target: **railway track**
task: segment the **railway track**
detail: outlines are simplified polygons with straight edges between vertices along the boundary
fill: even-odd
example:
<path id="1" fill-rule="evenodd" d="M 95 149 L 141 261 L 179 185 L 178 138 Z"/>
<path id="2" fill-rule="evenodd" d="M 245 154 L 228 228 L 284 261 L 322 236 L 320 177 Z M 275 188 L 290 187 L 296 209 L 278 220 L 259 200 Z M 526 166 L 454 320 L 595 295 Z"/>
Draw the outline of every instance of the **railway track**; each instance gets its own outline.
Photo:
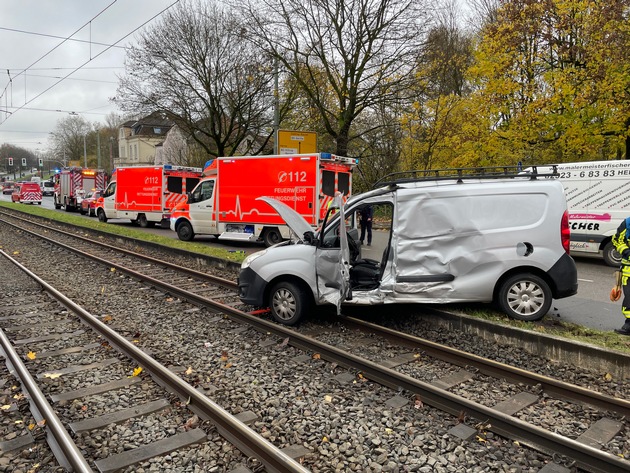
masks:
<path id="1" fill-rule="evenodd" d="M 242 311 L 238 301 L 230 292 L 234 290 L 234 284 L 225 279 L 215 279 L 210 275 L 187 271 L 179 276 L 173 274 L 177 269 L 156 260 L 146 260 L 142 263 L 130 263 L 131 253 L 112 258 L 117 249 L 102 247 L 97 252 L 110 258 L 101 258 L 101 263 L 125 272 L 132 277 L 218 313 L 227 315 L 230 319 L 253 327 L 260 333 L 274 336 L 299 349 L 346 369 L 339 378 L 340 384 L 369 379 L 391 388 L 400 394 L 393 397 L 391 403 L 397 409 L 402 409 L 411 399 L 413 407 L 426 404 L 441 409 L 461 419 L 452 435 L 470 438 L 491 431 L 531 446 L 562 459 L 562 463 L 597 472 L 628 471 L 629 465 L 627 461 L 599 449 L 606 446 L 607 441 L 625 431 L 625 418 L 629 405 L 626 401 L 517 370 L 468 355 L 449 350 L 392 332 L 384 334 L 381 328 L 363 324 L 362 329 L 370 331 L 366 340 L 358 341 L 357 332 L 347 330 L 350 326 L 356 328 L 360 321 L 343 318 L 344 330 L 319 328 L 306 334 L 280 326 Z M 541 407 L 553 396 L 570 400 L 599 409 L 596 414 L 589 413 L 589 418 L 599 418 L 583 431 L 581 437 L 571 438 L 521 420 L 514 415 L 536 405 Z M 509 388 L 490 397 L 491 407 L 466 399 L 465 388 L 458 388 L 469 383 L 480 375 L 510 379 L 521 385 L 531 386 L 528 390 Z M 405 374 L 405 366 L 417 366 L 419 359 L 428 355 L 449 362 L 443 377 L 424 382 L 420 373 Z M 380 353 L 372 360 L 351 353 L 352 348 L 374 342 L 377 331 L 381 331 L 379 337 L 397 337 L 392 351 Z M 82 257 L 91 257 L 96 251 L 90 241 L 84 241 Z M 481 382 L 486 386 L 493 386 L 497 382 L 484 378 Z M 428 365 L 439 365 L 434 360 L 424 365 L 428 372 Z M 452 390 L 462 390 L 461 396 L 453 394 Z M 133 272 L 125 268 L 125 264 L 134 266 Z M 316 340 L 313 335 L 323 339 L 326 343 Z M 473 369 L 459 370 L 462 365 Z M 62 238 L 75 238 L 65 234 Z M 140 269 L 148 271 L 142 276 Z"/>
<path id="2" fill-rule="evenodd" d="M 31 411 L 37 426 L 47 431 L 49 445 L 60 465 L 69 470 L 92 472 L 92 464 L 100 473 L 120 471 L 139 462 L 168 455 L 177 450 L 206 449 L 230 443 L 243 454 L 233 456 L 244 465 L 254 463 L 268 471 L 287 472 L 307 472 L 300 464 L 247 427 L 245 421 L 252 418 L 251 412 L 232 415 L 220 407 L 202 392 L 179 378 L 177 367 L 165 367 L 108 326 L 106 322 L 91 314 L 35 275 L 4 252 L 0 253 L 46 289 L 46 293 L 36 293 L 12 307 L 9 300 L 0 312 L 0 340 L 10 369 L 26 392 L 22 397 L 32 400 Z M 140 416 L 156 419 L 133 424 L 141 426 L 158 422 L 170 433 L 159 440 L 140 445 L 118 438 L 118 430 L 111 425 L 131 423 Z M 138 396 L 122 396 L 118 410 L 98 413 L 98 397 L 121 391 L 130 391 L 141 382 L 144 386 Z M 3 452 L 29 447 L 36 440 L 28 434 L 12 443 L 3 445 Z M 103 458 L 91 448 L 94 437 L 107 444 L 111 454 Z M 55 298 L 61 307 L 51 307 L 48 296 Z M 66 425 L 77 439 L 78 446 L 66 430 Z M 84 412 L 86 417 L 77 419 L 77 412 Z M 76 409 L 66 409 L 67 405 L 80 407 Z M 70 389 L 80 383 L 80 389 Z"/>

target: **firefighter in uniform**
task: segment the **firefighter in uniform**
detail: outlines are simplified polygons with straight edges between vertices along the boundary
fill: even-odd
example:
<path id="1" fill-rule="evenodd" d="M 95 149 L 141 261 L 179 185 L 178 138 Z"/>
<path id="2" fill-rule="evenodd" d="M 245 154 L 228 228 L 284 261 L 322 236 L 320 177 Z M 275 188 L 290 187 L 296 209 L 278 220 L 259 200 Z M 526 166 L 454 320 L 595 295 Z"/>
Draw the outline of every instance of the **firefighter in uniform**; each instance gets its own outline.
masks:
<path id="1" fill-rule="evenodd" d="M 625 322 L 621 329 L 615 329 L 615 332 L 624 335 L 630 335 L 630 243 L 629 239 L 630 235 L 630 216 L 621 223 L 612 239 L 613 244 L 622 258 L 621 263 L 621 282 L 623 289 L 622 313 L 625 318 Z"/>

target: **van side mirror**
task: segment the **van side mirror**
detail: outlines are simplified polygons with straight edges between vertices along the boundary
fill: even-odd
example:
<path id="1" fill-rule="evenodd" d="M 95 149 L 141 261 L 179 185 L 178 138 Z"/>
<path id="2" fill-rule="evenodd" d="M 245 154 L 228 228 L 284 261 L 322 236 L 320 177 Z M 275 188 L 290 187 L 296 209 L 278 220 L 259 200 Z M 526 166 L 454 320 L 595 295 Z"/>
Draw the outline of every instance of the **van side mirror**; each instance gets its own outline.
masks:
<path id="1" fill-rule="evenodd" d="M 306 244 L 313 245 L 315 241 L 315 239 L 313 231 L 306 231 L 303 236 L 303 240 Z"/>

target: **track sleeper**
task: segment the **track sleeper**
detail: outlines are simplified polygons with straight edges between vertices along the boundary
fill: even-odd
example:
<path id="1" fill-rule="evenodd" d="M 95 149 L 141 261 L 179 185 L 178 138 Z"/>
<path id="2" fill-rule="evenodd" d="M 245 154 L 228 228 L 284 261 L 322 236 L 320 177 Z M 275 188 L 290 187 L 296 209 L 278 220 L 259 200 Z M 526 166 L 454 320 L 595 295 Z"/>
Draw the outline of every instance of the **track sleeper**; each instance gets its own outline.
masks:
<path id="1" fill-rule="evenodd" d="M 34 324 L 33 322 L 21 325 L 8 326 L 3 329 L 6 331 L 16 331 L 27 330 L 32 329 L 36 327 L 38 328 L 45 327 L 54 327 L 60 325 L 64 325 L 73 323 L 73 321 L 66 319 L 57 320 L 44 322 L 38 321 Z"/>
<path id="2" fill-rule="evenodd" d="M 164 455 L 184 447 L 203 441 L 206 437 L 206 433 L 200 429 L 195 429 L 190 431 L 172 436 L 147 445 L 102 459 L 94 462 L 100 473 L 112 473 L 130 466 L 157 456 Z"/>
<path id="3" fill-rule="evenodd" d="M 17 437 L 11 440 L 5 441 L 0 442 L 0 452 L 5 453 L 24 448 L 34 443 L 34 439 L 29 431 L 27 434 Z"/>
<path id="4" fill-rule="evenodd" d="M 47 351 L 36 353 L 36 358 L 39 359 L 48 357 L 61 356 L 71 354 L 80 353 L 91 350 L 97 348 L 102 345 L 99 343 L 92 343 L 87 345 L 81 346 L 72 347 L 58 350 Z M 26 361 L 31 361 L 26 355 L 24 357 Z"/>
<path id="5" fill-rule="evenodd" d="M 601 449 L 605 445 L 619 433 L 623 427 L 623 423 L 607 418 L 602 418 L 592 425 L 576 439 L 577 441 L 595 448 Z"/>
<path id="6" fill-rule="evenodd" d="M 474 374 L 468 371 L 464 370 L 459 370 L 459 371 L 452 373 L 434 381 L 431 383 L 432 385 L 442 389 L 448 389 L 456 385 L 464 382 L 474 377 Z"/>
<path id="7" fill-rule="evenodd" d="M 30 343 L 35 343 L 61 339 L 68 338 L 80 335 L 85 333 L 85 330 L 81 329 L 71 333 L 54 334 L 37 337 L 25 339 L 21 339 L 13 341 L 13 345 L 24 345 Z"/>
<path id="8" fill-rule="evenodd" d="M 133 418 L 153 413 L 164 409 L 170 405 L 167 399 L 161 399 L 133 407 L 112 412 L 96 417 L 74 422 L 69 424 L 70 429 L 75 433 L 93 430 L 106 427 L 107 425 L 119 423 Z"/>
<path id="9" fill-rule="evenodd" d="M 448 433 L 457 437 L 463 440 L 471 440 L 477 434 L 477 430 L 465 424 L 460 423 L 449 429 Z"/>
<path id="10" fill-rule="evenodd" d="M 86 365 L 73 365 L 62 369 L 42 372 L 37 374 L 37 378 L 40 379 L 49 377 L 52 375 L 62 375 L 73 374 L 78 372 L 85 371 L 98 368 L 103 368 L 116 363 L 121 363 L 121 360 L 114 358 L 110 358 L 99 362 Z"/>
<path id="11" fill-rule="evenodd" d="M 380 364 L 385 367 L 390 368 L 394 368 L 401 365 L 417 360 L 417 354 L 412 352 L 410 353 L 405 353 L 398 356 L 381 361 Z"/>
<path id="12" fill-rule="evenodd" d="M 521 392 L 504 401 L 500 402 L 495 405 L 493 409 L 508 415 L 512 415 L 521 410 L 535 403 L 539 400 L 538 396 L 531 393 L 525 392 Z"/>
<path id="13" fill-rule="evenodd" d="M 571 473 L 572 470 L 556 463 L 547 463 L 540 471 L 539 469 L 539 473 Z"/>
<path id="14" fill-rule="evenodd" d="M 129 377 L 114 381 L 100 384 L 98 385 L 71 391 L 50 395 L 52 402 L 68 401 L 98 394 L 127 387 L 142 381 L 142 379 L 138 377 Z"/>

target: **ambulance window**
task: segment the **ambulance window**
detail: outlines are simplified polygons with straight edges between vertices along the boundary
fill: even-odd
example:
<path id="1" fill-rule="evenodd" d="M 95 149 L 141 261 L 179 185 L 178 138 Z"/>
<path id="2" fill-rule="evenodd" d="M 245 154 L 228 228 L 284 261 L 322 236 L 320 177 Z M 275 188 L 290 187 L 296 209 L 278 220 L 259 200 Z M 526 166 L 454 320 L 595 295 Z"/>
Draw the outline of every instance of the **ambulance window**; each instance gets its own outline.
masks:
<path id="1" fill-rule="evenodd" d="M 116 186 L 116 182 L 112 182 L 107 188 L 104 194 L 103 193 L 103 197 L 108 197 L 115 194 Z"/>
<path id="2" fill-rule="evenodd" d="M 198 178 L 190 178 L 190 177 L 186 179 L 186 193 L 188 193 L 192 191 L 197 184 L 198 184 L 199 180 Z"/>
<path id="3" fill-rule="evenodd" d="M 333 196 L 334 198 L 335 192 L 335 172 L 323 170 L 322 173 L 322 192 L 324 195 Z"/>
<path id="4" fill-rule="evenodd" d="M 181 194 L 182 192 L 182 179 L 181 177 L 169 176 L 167 179 L 167 191 L 173 193 L 177 193 Z"/>
<path id="5" fill-rule="evenodd" d="M 350 185 L 350 175 L 347 173 L 340 173 L 342 172 L 338 173 L 338 191 L 347 196 L 349 195 Z"/>
<path id="6" fill-rule="evenodd" d="M 191 195 L 191 202 L 199 202 L 207 200 L 211 198 L 212 196 L 214 185 L 214 179 L 209 181 L 205 181 L 200 184 L 194 191 Z"/>

